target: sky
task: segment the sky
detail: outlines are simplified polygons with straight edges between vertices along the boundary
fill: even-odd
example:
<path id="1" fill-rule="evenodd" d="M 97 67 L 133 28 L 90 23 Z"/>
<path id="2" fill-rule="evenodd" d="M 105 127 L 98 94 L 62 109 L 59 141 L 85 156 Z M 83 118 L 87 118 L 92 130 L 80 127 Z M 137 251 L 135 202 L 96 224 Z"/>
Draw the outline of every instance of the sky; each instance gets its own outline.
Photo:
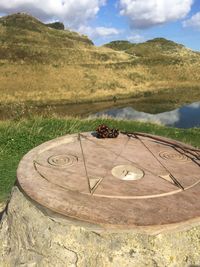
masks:
<path id="1" fill-rule="evenodd" d="M 200 0 L 0 0 L 0 14 L 1 16 L 18 12 L 26 12 L 38 18 L 44 22 L 60 21 L 64 23 L 66 28 L 74 30 L 87 35 L 97 45 L 101 45 L 109 42 L 113 40 L 128 40 L 135 43 L 141 42 L 158 37 L 163 37 L 185 45 L 185 46 L 194 50 L 200 50 Z"/>

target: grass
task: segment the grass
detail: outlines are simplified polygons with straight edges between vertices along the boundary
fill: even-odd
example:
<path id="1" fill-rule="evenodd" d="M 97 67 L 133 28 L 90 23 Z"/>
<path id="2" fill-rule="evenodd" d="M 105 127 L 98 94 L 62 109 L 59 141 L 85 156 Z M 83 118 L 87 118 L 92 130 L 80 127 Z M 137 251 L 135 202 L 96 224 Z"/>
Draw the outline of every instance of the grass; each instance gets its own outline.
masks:
<path id="1" fill-rule="evenodd" d="M 102 119 L 88 120 L 70 119 L 46 118 L 37 117 L 27 120 L 22 120 L 18 122 L 5 121 L 0 123 L 0 155 L 1 159 L 0 164 L 0 202 L 8 199 L 12 187 L 16 179 L 16 170 L 20 160 L 24 154 L 36 146 L 48 140 L 67 134 L 95 130 L 98 125 L 102 123 L 105 123 L 111 127 L 114 127 L 124 131 L 140 131 L 169 137 L 200 147 L 200 129 L 188 129 L 188 130 L 168 128 L 156 125 L 136 122 Z"/>
<path id="2" fill-rule="evenodd" d="M 83 67 L 79 65 L 75 66 L 59 65 L 43 65 L 39 64 L 31 65 L 24 64 L 20 65 L 6 63 L 0 66 L 0 104 L 5 104 L 31 102 L 35 104 L 57 102 L 77 102 L 107 100 L 114 95 L 119 96 L 132 96 L 149 91 L 154 92 L 167 89 L 179 89 L 186 88 L 186 94 L 190 94 L 189 99 L 192 101 L 193 94 L 189 91 L 191 87 L 200 98 L 199 81 L 200 83 L 199 65 L 189 66 L 191 67 L 177 65 L 163 66 L 157 65 L 150 68 L 142 65 L 132 66 L 125 66 L 121 69 L 115 69 L 118 64 L 107 66 L 90 66 Z"/>

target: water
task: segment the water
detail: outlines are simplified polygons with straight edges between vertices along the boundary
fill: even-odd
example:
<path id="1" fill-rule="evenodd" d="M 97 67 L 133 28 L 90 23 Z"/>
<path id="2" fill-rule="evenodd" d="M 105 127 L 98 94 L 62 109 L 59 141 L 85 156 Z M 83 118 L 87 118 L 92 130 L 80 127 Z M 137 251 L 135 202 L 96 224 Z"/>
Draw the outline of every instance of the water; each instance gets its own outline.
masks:
<path id="1" fill-rule="evenodd" d="M 140 112 L 136 110 L 131 107 L 118 108 L 114 108 L 102 111 L 95 114 L 91 117 L 96 117 L 107 116 L 113 118 L 128 120 L 135 120 L 139 121 L 146 122 L 158 123 L 166 126 L 170 126 L 180 128 L 185 128 L 200 127 L 200 102 L 196 102 L 189 105 L 185 105 L 177 109 L 170 111 L 157 114 L 153 114 L 142 112 Z"/>
<path id="2" fill-rule="evenodd" d="M 64 117 L 68 116 L 84 118 L 93 117 L 99 117 L 104 115 L 119 119 L 133 120 L 137 120 L 145 122 L 152 122 L 174 127 L 183 128 L 200 127 L 200 90 L 196 90 L 190 94 L 190 100 L 195 103 L 189 105 L 185 105 L 177 109 L 174 109 L 179 105 L 180 105 L 186 101 L 185 97 L 186 91 L 175 90 L 170 93 L 167 90 L 156 94 L 152 94 L 149 96 L 134 97 L 127 99 L 119 99 L 116 101 L 111 100 L 109 101 L 89 103 L 75 103 L 73 104 L 61 103 L 46 105 L 28 105 L 16 108 L 11 105 L 8 106 L 0 105 L 0 120 L 15 119 L 30 117 L 34 115 L 41 115 L 48 116 L 53 114 L 60 117 Z"/>

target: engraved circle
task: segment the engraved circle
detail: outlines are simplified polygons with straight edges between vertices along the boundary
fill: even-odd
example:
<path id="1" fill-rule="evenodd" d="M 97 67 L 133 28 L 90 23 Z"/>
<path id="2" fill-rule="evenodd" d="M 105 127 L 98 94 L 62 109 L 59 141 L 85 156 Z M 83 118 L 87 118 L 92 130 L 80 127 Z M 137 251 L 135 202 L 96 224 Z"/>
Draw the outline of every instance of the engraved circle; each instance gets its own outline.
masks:
<path id="1" fill-rule="evenodd" d="M 183 162 L 184 163 L 190 161 L 190 160 L 186 155 L 173 151 L 175 152 L 171 152 L 163 151 L 164 152 L 160 152 L 159 155 L 162 159 L 167 160 L 175 161 L 179 162 Z"/>
<path id="2" fill-rule="evenodd" d="M 76 163 L 78 162 L 78 157 L 77 157 L 73 155 L 61 154 L 63 155 L 56 155 L 52 156 L 48 159 L 48 163 L 53 166 L 58 167 L 66 167 L 71 166 Z"/>
<path id="3" fill-rule="evenodd" d="M 143 170 L 140 169 L 132 165 L 117 165 L 119 166 L 115 166 L 111 171 L 112 175 L 117 178 L 124 181 L 131 181 L 138 180 L 142 178 L 143 178 L 144 174 Z"/>

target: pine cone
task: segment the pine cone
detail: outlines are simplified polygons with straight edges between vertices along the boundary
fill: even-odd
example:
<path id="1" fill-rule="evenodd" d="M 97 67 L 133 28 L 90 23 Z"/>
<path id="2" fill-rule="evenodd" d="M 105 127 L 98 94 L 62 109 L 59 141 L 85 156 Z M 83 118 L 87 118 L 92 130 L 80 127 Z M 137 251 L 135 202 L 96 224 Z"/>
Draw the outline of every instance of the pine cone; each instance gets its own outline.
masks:
<path id="1" fill-rule="evenodd" d="M 97 133 L 97 137 L 100 138 L 108 138 L 109 132 L 110 131 L 109 127 L 103 124 L 101 125 L 96 129 Z"/>
<path id="2" fill-rule="evenodd" d="M 97 137 L 100 138 L 114 138 L 118 137 L 119 133 L 119 130 L 115 129 L 111 129 L 107 126 L 103 124 L 99 126 L 98 126 L 96 130 L 97 133 Z"/>
<path id="3" fill-rule="evenodd" d="M 109 138 L 117 138 L 119 134 L 119 130 L 115 129 L 111 129 L 109 133 Z"/>

